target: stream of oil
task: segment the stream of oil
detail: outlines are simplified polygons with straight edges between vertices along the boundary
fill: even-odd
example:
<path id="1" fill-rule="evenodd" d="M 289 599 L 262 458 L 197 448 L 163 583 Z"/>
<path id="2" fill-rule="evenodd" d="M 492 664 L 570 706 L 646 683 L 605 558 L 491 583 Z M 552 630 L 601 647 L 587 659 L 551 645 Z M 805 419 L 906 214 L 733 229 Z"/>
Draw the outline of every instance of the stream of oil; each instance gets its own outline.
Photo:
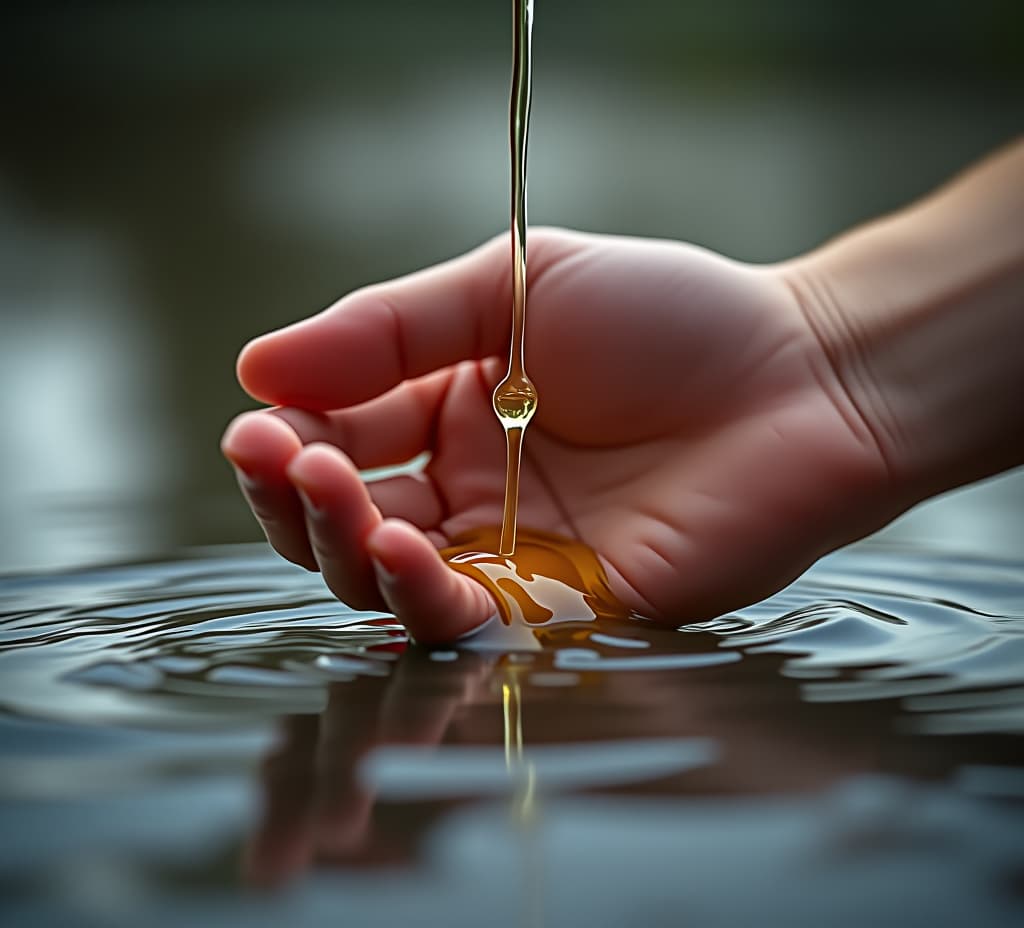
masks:
<path id="1" fill-rule="evenodd" d="M 512 326 L 507 376 L 496 386 L 493 396 L 494 410 L 505 432 L 507 448 L 506 483 L 499 553 L 509 557 L 515 552 L 520 468 L 525 429 L 536 411 L 538 397 L 535 386 L 526 374 L 524 359 L 524 342 L 526 303 L 526 256 L 527 234 L 526 179 L 528 132 L 531 97 L 531 52 L 533 0 L 513 0 L 513 62 L 510 107 L 511 203 L 511 229 L 513 284 Z"/>
<path id="2" fill-rule="evenodd" d="M 520 473 L 525 431 L 537 408 L 538 392 L 525 370 L 524 343 L 526 316 L 527 228 L 526 187 L 528 132 L 531 98 L 533 0 L 512 0 L 513 24 L 513 62 L 510 101 L 512 320 L 507 376 L 494 388 L 493 407 L 506 435 L 507 458 L 503 514 L 500 529 L 484 527 L 455 538 L 442 554 L 454 569 L 480 582 L 492 594 L 504 623 L 542 625 L 554 619 L 624 618 L 630 612 L 615 598 L 597 555 L 582 542 L 529 528 L 517 531 Z"/>

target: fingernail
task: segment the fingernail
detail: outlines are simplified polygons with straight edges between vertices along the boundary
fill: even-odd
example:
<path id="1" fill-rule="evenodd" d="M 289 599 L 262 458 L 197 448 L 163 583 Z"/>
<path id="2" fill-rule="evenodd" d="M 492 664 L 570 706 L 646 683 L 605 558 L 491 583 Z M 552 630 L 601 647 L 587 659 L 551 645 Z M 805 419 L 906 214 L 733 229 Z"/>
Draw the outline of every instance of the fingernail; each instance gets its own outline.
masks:
<path id="1" fill-rule="evenodd" d="M 322 507 L 318 506 L 302 488 L 296 487 L 296 491 L 307 514 L 312 518 L 321 519 L 325 517 L 325 511 Z"/>
<path id="2" fill-rule="evenodd" d="M 379 586 L 383 588 L 393 588 L 396 582 L 396 575 L 385 567 L 383 563 L 375 556 L 371 556 L 371 561 Z"/>
<path id="3" fill-rule="evenodd" d="M 255 474 L 247 470 L 236 462 L 231 462 L 234 468 L 238 482 L 245 487 L 254 487 L 259 484 L 259 480 Z"/>

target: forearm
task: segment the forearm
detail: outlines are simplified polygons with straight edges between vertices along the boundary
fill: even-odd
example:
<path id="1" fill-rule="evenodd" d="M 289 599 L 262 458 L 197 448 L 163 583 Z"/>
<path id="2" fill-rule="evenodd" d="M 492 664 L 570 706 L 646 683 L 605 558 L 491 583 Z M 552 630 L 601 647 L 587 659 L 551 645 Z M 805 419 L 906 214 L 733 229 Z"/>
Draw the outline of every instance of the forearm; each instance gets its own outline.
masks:
<path id="1" fill-rule="evenodd" d="M 910 504 L 928 496 L 1024 463 L 1024 143 L 1018 143 L 993 155 L 913 207 L 858 229 L 783 268 L 841 383 L 869 427 L 886 462 L 896 492 Z"/>

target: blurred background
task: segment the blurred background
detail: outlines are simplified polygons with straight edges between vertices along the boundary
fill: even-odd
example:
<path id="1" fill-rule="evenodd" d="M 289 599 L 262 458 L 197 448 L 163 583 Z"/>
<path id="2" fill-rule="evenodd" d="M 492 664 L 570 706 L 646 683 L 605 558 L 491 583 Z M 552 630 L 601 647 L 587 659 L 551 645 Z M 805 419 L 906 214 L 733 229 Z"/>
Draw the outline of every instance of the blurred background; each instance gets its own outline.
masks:
<path id="1" fill-rule="evenodd" d="M 259 538 L 216 447 L 225 422 L 251 404 L 233 380 L 234 357 L 247 338 L 311 314 L 350 289 L 451 256 L 504 229 L 507 219 L 506 111 L 510 62 L 510 14 L 508 0 L 377 0 L 371 3 L 83 2 L 7 4 L 0 19 L 0 393 L 0 572 L 159 556 L 182 547 Z M 1020 130 L 1024 84 L 1024 8 L 1018 0 L 840 0 L 688 0 L 537 0 L 530 192 L 531 222 L 690 240 L 750 262 L 781 260 L 922 193 Z M 890 530 L 894 537 L 1017 556 L 1024 550 L 1024 477 L 1019 473 L 921 507 Z"/>

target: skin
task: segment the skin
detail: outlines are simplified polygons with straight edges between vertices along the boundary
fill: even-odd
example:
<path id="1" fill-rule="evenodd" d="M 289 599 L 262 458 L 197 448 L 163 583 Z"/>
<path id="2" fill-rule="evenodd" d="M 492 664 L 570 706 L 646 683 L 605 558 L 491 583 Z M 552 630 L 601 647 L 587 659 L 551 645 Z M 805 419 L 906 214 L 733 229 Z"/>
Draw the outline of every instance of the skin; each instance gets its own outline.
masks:
<path id="1" fill-rule="evenodd" d="M 851 519 L 867 488 L 885 479 L 885 467 L 871 436 L 839 384 L 793 293 L 775 272 L 750 268 L 690 246 L 544 230 L 532 234 L 527 360 L 541 400 L 526 437 L 519 523 L 580 538 L 600 554 L 619 599 L 642 615 L 675 623 L 709 617 L 773 592 L 846 537 L 821 538 L 821 524 Z M 352 294 L 318 316 L 251 342 L 238 360 L 239 380 L 251 395 L 280 408 L 244 414 L 229 427 L 222 444 L 269 539 L 282 556 L 321 573 L 336 596 L 355 607 L 392 609 L 420 641 L 451 639 L 492 616 L 495 606 L 473 582 L 448 570 L 435 551 L 463 530 L 500 523 L 504 474 L 503 435 L 491 407 L 491 391 L 501 376 L 509 334 L 510 280 L 505 242 L 498 239 L 467 256 L 422 274 Z M 422 476 L 363 484 L 356 469 L 401 463 L 424 451 L 433 454 Z"/>
<path id="2" fill-rule="evenodd" d="M 1024 245 L 1018 220 L 1024 208 L 1024 146 L 1016 146 L 914 208 L 783 265 L 755 268 L 685 244 L 541 229 L 530 232 L 526 362 L 541 401 L 526 435 L 519 524 L 577 537 L 599 553 L 617 596 L 636 613 L 672 625 L 709 618 L 761 599 L 791 582 L 821 555 L 877 529 L 923 497 L 1024 461 L 1019 404 L 990 398 L 1024 395 L 1024 374 L 1016 353 L 1024 333 L 1019 297 L 1024 279 Z M 238 359 L 239 381 L 253 397 L 276 408 L 243 414 L 230 425 L 221 444 L 269 541 L 285 558 L 322 573 L 332 593 L 355 608 L 388 609 L 423 643 L 449 641 L 483 624 L 496 610 L 484 588 L 450 570 L 436 552 L 461 531 L 500 523 L 504 480 L 504 437 L 492 411 L 491 392 L 504 373 L 510 328 L 511 270 L 506 236 L 460 258 L 405 278 L 354 292 L 316 316 L 251 341 Z M 423 472 L 365 484 L 358 471 L 405 462 L 425 451 L 431 456 Z M 960 361 L 967 337 L 987 362 Z"/>

